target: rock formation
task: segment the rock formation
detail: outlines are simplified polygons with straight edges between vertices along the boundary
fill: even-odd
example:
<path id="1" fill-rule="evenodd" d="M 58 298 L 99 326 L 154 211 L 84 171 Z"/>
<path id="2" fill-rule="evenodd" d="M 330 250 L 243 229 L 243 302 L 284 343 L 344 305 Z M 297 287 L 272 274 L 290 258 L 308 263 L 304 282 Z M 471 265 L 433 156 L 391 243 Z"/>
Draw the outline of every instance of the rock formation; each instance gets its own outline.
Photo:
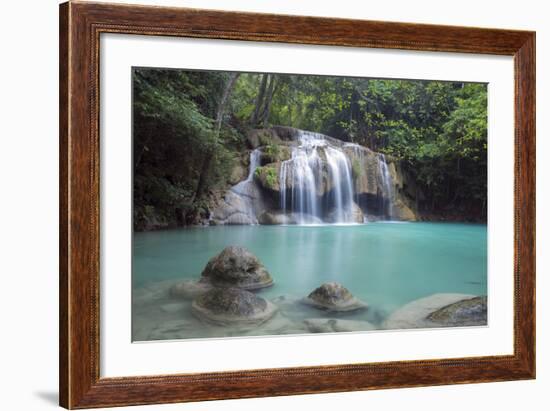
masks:
<path id="1" fill-rule="evenodd" d="M 221 326 L 235 324 L 258 325 L 270 319 L 276 313 L 276 307 L 268 301 L 248 291 L 237 288 L 214 288 L 193 301 L 192 308 L 192 313 L 201 320 Z"/>
<path id="2" fill-rule="evenodd" d="M 477 297 L 473 295 L 461 294 L 441 293 L 436 294 L 413 301 L 405 305 L 391 314 L 385 321 L 382 328 L 388 329 L 433 328 L 435 327 L 487 325 L 487 301 L 486 297 Z"/>
<path id="3" fill-rule="evenodd" d="M 339 283 L 332 282 L 330 283 L 324 283 L 309 294 L 302 302 L 311 306 L 324 310 L 336 312 L 342 312 L 353 311 L 367 308 L 367 304 L 354 297 L 349 291 Z"/>
<path id="4" fill-rule="evenodd" d="M 172 296 L 187 298 L 194 298 L 203 294 L 209 291 L 214 287 L 229 288 L 237 288 L 245 290 L 256 290 L 270 286 L 274 283 L 270 274 L 257 257 L 245 248 L 238 246 L 228 246 L 217 255 L 211 258 L 203 270 L 201 277 L 198 281 L 186 280 L 173 285 L 170 290 Z"/>
<path id="5" fill-rule="evenodd" d="M 455 327 L 456 326 L 466 326 L 487 325 L 487 296 L 481 296 L 468 299 L 464 299 L 441 308 L 429 314 L 426 319 L 441 326 Z"/>
<path id="6" fill-rule="evenodd" d="M 197 297 L 205 293 L 213 288 L 212 284 L 206 280 L 202 279 L 198 281 L 190 280 L 185 280 L 175 284 L 170 288 L 170 295 L 177 298 L 192 299 Z"/>
<path id="7" fill-rule="evenodd" d="M 362 223 L 367 220 L 389 219 L 394 220 L 416 220 L 414 209 L 415 190 L 403 175 L 399 161 L 359 145 L 345 142 L 321 134 L 285 127 L 276 126 L 269 129 L 252 130 L 248 135 L 249 145 L 254 148 L 251 152 L 247 177 L 232 187 L 212 209 L 210 224 L 295 224 L 328 223 Z M 235 181 L 238 176 L 244 176 L 242 160 L 231 173 L 231 181 Z"/>
<path id="8" fill-rule="evenodd" d="M 202 273 L 202 278 L 209 281 L 214 285 L 220 287 L 236 287 L 247 290 L 254 290 L 270 286 L 274 283 L 270 274 L 256 256 L 243 247 L 237 246 L 228 246 L 221 253 L 213 257 L 207 264 Z"/>

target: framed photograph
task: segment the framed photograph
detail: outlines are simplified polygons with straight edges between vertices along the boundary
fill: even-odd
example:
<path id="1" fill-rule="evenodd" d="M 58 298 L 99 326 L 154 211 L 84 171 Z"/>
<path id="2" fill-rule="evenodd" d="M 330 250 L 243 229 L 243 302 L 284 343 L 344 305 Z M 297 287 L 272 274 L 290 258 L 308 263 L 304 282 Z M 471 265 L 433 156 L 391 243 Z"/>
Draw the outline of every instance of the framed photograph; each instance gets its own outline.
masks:
<path id="1" fill-rule="evenodd" d="M 60 5 L 60 405 L 69 409 L 528 379 L 535 377 L 535 32 L 77 2 Z"/>

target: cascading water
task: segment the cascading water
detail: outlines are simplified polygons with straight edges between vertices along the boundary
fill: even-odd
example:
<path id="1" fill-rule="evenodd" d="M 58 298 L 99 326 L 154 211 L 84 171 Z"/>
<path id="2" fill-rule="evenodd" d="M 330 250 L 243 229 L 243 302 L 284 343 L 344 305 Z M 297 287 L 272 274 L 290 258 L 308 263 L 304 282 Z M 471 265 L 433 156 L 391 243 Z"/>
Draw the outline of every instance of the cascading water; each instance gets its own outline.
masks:
<path id="1" fill-rule="evenodd" d="M 244 206 L 242 212 L 244 219 L 241 224 L 248 224 L 250 221 L 257 225 L 256 213 L 254 208 L 255 190 L 256 188 L 253 182 L 253 179 L 255 171 L 260 165 L 261 154 L 262 154 L 260 149 L 255 149 L 250 154 L 250 163 L 247 178 L 231 188 L 231 191 L 242 199 Z"/>
<path id="2" fill-rule="evenodd" d="M 344 146 L 347 149 L 352 151 L 353 155 L 354 161 L 356 161 L 357 167 L 353 166 L 353 171 L 357 171 L 360 176 L 354 176 L 357 177 L 362 177 L 362 173 L 366 173 L 365 166 L 365 152 L 368 150 L 364 147 L 354 143 L 345 143 Z M 367 208 L 366 204 L 362 204 L 357 192 L 362 190 L 355 190 L 354 200 L 363 210 L 364 214 L 364 218 L 363 222 L 367 223 Z"/>
<path id="3" fill-rule="evenodd" d="M 387 204 L 387 215 L 390 220 L 393 216 L 393 182 L 387 163 L 385 155 L 381 153 L 379 154 L 380 158 L 379 165 L 382 182 L 382 186 L 384 191 L 384 205 Z"/>
<path id="4" fill-rule="evenodd" d="M 352 221 L 353 192 L 353 188 L 351 166 L 349 159 L 343 152 L 332 147 L 327 147 L 325 152 L 329 168 L 329 175 L 332 180 L 333 190 L 333 199 L 335 207 L 335 217 L 334 222 L 341 223 Z"/>
<path id="5" fill-rule="evenodd" d="M 256 149 L 251 152 L 250 157 L 249 172 L 247 178 L 244 182 L 251 182 L 253 179 L 255 171 L 259 166 L 260 164 L 261 155 L 262 153 L 260 149 Z"/>
<path id="6" fill-rule="evenodd" d="M 395 188 L 391 166 L 384 155 L 373 151 L 366 147 L 353 143 L 345 142 L 317 133 L 292 129 L 292 142 L 287 135 L 274 143 L 280 145 L 280 153 L 287 154 L 290 150 L 290 158 L 285 161 L 274 160 L 269 156 L 263 154 L 260 147 L 250 153 L 249 169 L 246 179 L 229 189 L 210 215 L 211 224 L 311 224 L 332 223 L 343 224 L 367 222 L 371 220 L 399 218 L 402 210 L 395 210 L 395 200 L 400 194 Z M 265 170 L 256 177 L 256 172 L 264 160 L 272 162 L 265 165 Z M 273 180 L 274 173 L 279 180 Z M 279 193 L 278 198 L 273 195 Z"/>
<path id="7" fill-rule="evenodd" d="M 298 224 L 305 224 L 315 222 L 325 222 L 327 214 L 331 216 L 328 221 L 335 223 L 348 223 L 353 222 L 353 201 L 354 195 L 351 166 L 351 162 L 343 150 L 330 142 L 325 136 L 315 133 L 300 131 L 297 138 L 298 146 L 292 148 L 291 158 L 281 164 L 280 176 L 281 208 L 284 214 L 293 213 Z M 322 192 L 323 184 L 327 185 L 327 193 Z M 322 181 L 325 174 L 328 181 Z"/>
<path id="8" fill-rule="evenodd" d="M 298 224 L 302 224 L 319 217 L 319 206 L 316 193 L 318 176 L 314 171 L 319 169 L 320 160 L 315 147 L 311 146 L 307 148 L 293 150 L 291 159 L 282 163 L 280 180 L 281 190 L 281 208 L 285 214 L 287 210 L 287 179 L 291 180 L 291 186 L 290 211 L 297 213 Z"/>

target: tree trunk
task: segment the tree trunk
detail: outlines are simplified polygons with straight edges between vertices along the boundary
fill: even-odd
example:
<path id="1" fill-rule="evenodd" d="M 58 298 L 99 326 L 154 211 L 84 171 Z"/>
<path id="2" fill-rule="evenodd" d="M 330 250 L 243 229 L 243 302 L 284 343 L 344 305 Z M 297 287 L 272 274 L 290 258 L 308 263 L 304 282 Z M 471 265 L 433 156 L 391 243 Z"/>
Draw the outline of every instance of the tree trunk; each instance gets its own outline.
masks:
<path id="1" fill-rule="evenodd" d="M 261 117 L 263 127 L 266 128 L 268 124 L 269 116 L 273 97 L 275 93 L 275 89 L 276 77 L 273 75 L 271 78 L 268 89 L 267 94 L 265 98 L 264 105 Z"/>
<path id="2" fill-rule="evenodd" d="M 201 170 L 200 172 L 196 190 L 192 200 L 192 203 L 203 194 L 209 172 L 210 166 L 212 159 L 213 155 L 212 151 L 206 152 L 202 162 Z"/>
<path id="3" fill-rule="evenodd" d="M 220 135 L 219 134 L 223 120 L 223 117 L 228 100 L 231 93 L 240 74 L 241 73 L 231 73 L 229 78 L 226 84 L 223 92 L 222 97 L 218 106 L 216 118 L 216 135 Z"/>
<path id="4" fill-rule="evenodd" d="M 216 141 L 219 136 L 223 120 L 223 116 L 225 111 L 226 106 L 237 79 L 241 73 L 231 73 L 229 78 L 226 83 L 222 96 L 218 105 L 215 127 Z M 193 203 L 195 199 L 200 198 L 204 191 L 214 153 L 213 152 L 213 147 L 212 149 L 207 150 L 203 159 L 196 190 L 193 199 Z"/>
<path id="5" fill-rule="evenodd" d="M 252 126 L 254 127 L 257 125 L 261 107 L 263 102 L 268 80 L 269 74 L 263 74 L 261 80 L 259 92 L 255 104 L 255 108 L 252 114 L 250 121 Z"/>

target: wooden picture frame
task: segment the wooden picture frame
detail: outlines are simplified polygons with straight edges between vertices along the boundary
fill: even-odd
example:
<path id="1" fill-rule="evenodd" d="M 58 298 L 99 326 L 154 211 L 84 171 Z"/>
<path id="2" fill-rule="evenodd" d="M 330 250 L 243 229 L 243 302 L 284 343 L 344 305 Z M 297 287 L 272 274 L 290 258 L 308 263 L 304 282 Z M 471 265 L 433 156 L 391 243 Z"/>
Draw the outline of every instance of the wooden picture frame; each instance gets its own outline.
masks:
<path id="1" fill-rule="evenodd" d="M 60 405 L 69 409 L 284 395 L 528 379 L 535 378 L 535 32 L 322 18 L 198 10 L 192 9 L 69 2 L 60 5 L 60 335 Z M 99 56 L 101 33 L 109 33 L 261 41 L 443 52 L 477 53 L 513 56 L 515 76 L 515 157 L 514 320 L 514 355 L 323 366 L 169 375 L 149 377 L 100 378 L 99 361 L 100 346 L 99 329 L 99 256 L 100 250 L 99 189 Z"/>

